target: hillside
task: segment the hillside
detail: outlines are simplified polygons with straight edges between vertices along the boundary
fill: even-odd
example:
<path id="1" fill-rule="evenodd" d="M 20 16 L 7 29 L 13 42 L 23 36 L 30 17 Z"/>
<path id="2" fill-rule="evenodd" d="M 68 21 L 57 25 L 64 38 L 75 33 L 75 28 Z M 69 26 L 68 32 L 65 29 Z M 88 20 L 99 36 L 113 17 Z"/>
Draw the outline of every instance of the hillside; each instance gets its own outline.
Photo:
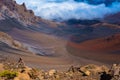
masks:
<path id="1" fill-rule="evenodd" d="M 120 25 L 120 11 L 119 13 L 113 14 L 105 17 L 105 19 L 106 21 L 111 23 Z"/>
<path id="2" fill-rule="evenodd" d="M 82 57 L 82 56 L 87 58 L 90 59 L 94 56 L 94 59 L 105 62 L 107 61 L 108 63 L 119 62 L 120 58 L 119 60 L 120 46 L 120 35 L 119 33 L 108 37 L 100 38 L 89 40 L 87 40 L 83 42 L 78 43 L 74 42 L 68 42 L 67 49 L 68 47 L 68 51 L 69 51 L 74 55 L 76 55 Z M 105 57 L 102 57 L 103 56 Z"/>
<path id="3" fill-rule="evenodd" d="M 0 23 L 3 23 L 1 24 L 0 25 L 0 30 L 4 31 L 8 31 L 14 28 L 25 29 L 31 30 L 32 29 L 31 26 L 34 26 L 34 27 L 33 28 L 34 31 L 34 28 L 35 27 L 37 27 L 38 30 L 41 26 L 43 27 L 50 26 L 48 27 L 53 27 L 57 26 L 57 24 L 51 21 L 46 20 L 42 19 L 39 17 L 35 16 L 33 11 L 32 10 L 28 10 L 26 7 L 25 3 L 24 3 L 20 5 L 15 2 L 17 1 L 11 0 L 0 0 Z"/>
<path id="4" fill-rule="evenodd" d="M 120 27 L 119 23 L 120 21 L 119 17 L 119 13 L 108 15 L 103 19 L 86 20 L 80 19 L 72 19 L 64 21 L 59 22 L 47 20 L 41 18 L 35 15 L 33 11 L 27 9 L 25 3 L 24 3 L 20 5 L 15 2 L 17 1 L 11 0 L 0 0 L 0 52 L 0 59 L 8 59 L 8 61 L 12 61 L 13 63 L 21 57 L 25 61 L 27 66 L 44 69 L 44 70 L 48 70 L 53 68 L 57 70 L 62 70 L 60 71 L 66 70 L 69 66 L 84 65 L 92 63 L 92 64 L 101 65 L 105 64 L 108 65 L 115 63 L 119 63 L 120 61 L 119 57 L 120 57 L 119 52 L 120 54 Z"/>

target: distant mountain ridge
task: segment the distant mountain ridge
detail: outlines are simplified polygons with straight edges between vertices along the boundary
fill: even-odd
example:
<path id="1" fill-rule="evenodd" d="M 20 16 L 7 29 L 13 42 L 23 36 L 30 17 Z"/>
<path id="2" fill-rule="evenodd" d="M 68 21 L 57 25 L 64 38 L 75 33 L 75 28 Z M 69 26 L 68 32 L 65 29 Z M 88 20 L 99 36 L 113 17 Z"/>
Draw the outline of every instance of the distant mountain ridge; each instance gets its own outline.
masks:
<path id="1" fill-rule="evenodd" d="M 24 3 L 21 5 L 19 5 L 15 2 L 17 1 L 11 0 L 0 0 L 0 7 L 1 5 L 0 9 L 1 7 L 0 11 L 1 9 L 0 13 L 0 15 L 1 13 L 0 18 L 4 20 L 4 18 L 9 18 L 7 17 L 11 18 L 15 18 L 25 24 L 32 24 L 37 21 L 38 18 L 35 16 L 33 11 L 31 10 L 27 10 L 25 4 Z"/>
<path id="2" fill-rule="evenodd" d="M 119 20 L 119 15 L 120 13 L 114 14 L 115 15 L 110 15 L 105 18 L 101 20 L 93 19 L 95 20 L 79 20 L 73 19 L 59 23 L 46 20 L 43 19 L 37 16 L 35 16 L 33 11 L 31 10 L 27 10 L 25 3 L 24 3 L 20 5 L 15 2 L 17 1 L 11 0 L 0 0 L 0 22 L 3 24 L 0 24 L 0 30 L 4 31 L 7 30 L 12 29 L 12 27 L 15 27 L 21 29 L 26 29 L 35 31 L 42 32 L 49 34 L 60 36 L 66 37 L 64 36 L 71 36 L 71 35 L 73 36 L 69 38 L 71 39 L 73 37 L 77 36 L 78 39 L 78 36 L 82 38 L 75 41 L 80 42 L 84 40 L 90 39 L 97 38 L 114 34 L 120 32 L 119 24 L 120 18 Z M 106 31 L 106 33 L 102 34 L 101 33 L 103 32 Z M 82 35 L 86 34 L 85 35 L 85 36 Z M 105 1 L 107 0 L 103 0 Z M 111 0 L 113 1 L 115 0 Z M 89 36 L 90 35 L 92 36 Z"/>
<path id="3" fill-rule="evenodd" d="M 37 26 L 41 26 L 40 22 L 41 23 L 45 25 L 54 26 L 56 26 L 56 22 L 55 24 L 54 22 L 42 19 L 39 17 L 34 15 L 34 12 L 32 10 L 28 10 L 26 7 L 25 3 L 24 3 L 20 5 L 15 2 L 17 1 L 11 0 L 0 0 L 0 21 L 2 24 L 0 26 L 1 30 L 4 30 L 5 28 L 4 27 L 9 26 L 9 27 L 6 28 L 6 29 L 11 27 L 10 26 L 11 26 L 15 27 L 13 26 L 18 26 L 18 28 L 24 28 L 19 26 L 25 26 L 23 27 L 28 26 L 35 26 L 33 27 Z M 7 22 L 8 24 L 8 25 L 6 24 Z"/>
<path id="4" fill-rule="evenodd" d="M 118 13 L 106 16 L 104 19 L 106 21 L 110 23 L 116 24 L 120 25 L 120 12 L 118 12 Z"/>
<path id="5" fill-rule="evenodd" d="M 49 34 L 51 34 L 59 36 L 64 36 L 68 35 L 66 36 L 73 35 L 77 35 L 81 34 L 80 35 L 84 33 L 87 34 L 92 30 L 93 30 L 95 36 L 100 31 L 103 31 L 105 30 L 106 31 L 109 33 L 110 32 L 113 34 L 117 30 L 118 33 L 119 31 L 119 29 L 118 30 L 116 29 L 115 31 L 113 30 L 112 29 L 115 25 L 116 26 L 119 28 L 119 24 L 118 26 L 120 20 L 119 19 L 119 13 L 112 15 L 110 15 L 104 19 L 98 20 L 99 19 L 89 20 L 71 19 L 71 20 L 60 22 L 56 22 L 45 20 L 37 16 L 35 16 L 33 11 L 32 10 L 28 10 L 25 5 L 25 3 L 24 3 L 20 5 L 15 2 L 17 1 L 11 0 L 0 0 L 0 23 L 3 23 L 1 24 L 0 25 L 0 30 L 3 31 L 8 31 L 13 28 L 24 29 L 35 31 L 41 32 Z M 105 27 L 108 27 L 109 30 L 108 31 Z M 100 28 L 101 27 L 105 28 L 105 29 Z M 108 25 L 103 25 L 103 24 L 107 24 Z M 114 23 L 117 22 L 118 24 Z M 112 27 L 109 26 L 113 25 L 112 26 Z M 99 29 L 99 28 L 102 29 L 100 30 Z M 101 33 L 98 34 L 100 35 Z M 113 19 L 114 17 L 114 21 Z M 98 30 L 99 30 L 98 32 L 97 30 Z M 111 32 L 110 30 L 112 30 Z M 93 34 L 92 32 L 91 34 Z"/>

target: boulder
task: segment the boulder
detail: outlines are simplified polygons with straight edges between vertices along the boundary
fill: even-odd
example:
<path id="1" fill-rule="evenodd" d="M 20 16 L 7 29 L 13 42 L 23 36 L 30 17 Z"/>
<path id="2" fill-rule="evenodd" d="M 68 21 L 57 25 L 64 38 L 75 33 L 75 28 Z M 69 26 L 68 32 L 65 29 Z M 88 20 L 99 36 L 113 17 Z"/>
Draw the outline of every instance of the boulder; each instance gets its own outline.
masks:
<path id="1" fill-rule="evenodd" d="M 52 76 L 56 74 L 58 72 L 54 69 L 53 69 L 48 72 L 50 77 L 51 76 Z"/>
<path id="2" fill-rule="evenodd" d="M 88 76 L 92 73 L 89 71 L 85 71 L 84 74 L 86 76 Z"/>
<path id="3" fill-rule="evenodd" d="M 72 66 L 68 69 L 68 72 L 74 72 L 72 73 L 76 72 L 80 72 L 80 67 L 76 67 Z"/>
<path id="4" fill-rule="evenodd" d="M 19 73 L 17 77 L 14 78 L 14 80 L 31 80 L 29 75 L 25 73 Z"/>
<path id="5" fill-rule="evenodd" d="M 111 77 L 112 75 L 114 79 L 119 80 L 120 80 L 120 64 L 113 64 L 113 66 L 112 66 L 110 71 L 111 73 Z"/>
<path id="6" fill-rule="evenodd" d="M 100 66 L 92 64 L 91 64 L 84 66 L 80 68 L 80 71 L 84 73 L 84 74 L 91 75 L 95 75 L 99 73 L 106 72 L 108 72 L 109 69 L 108 68 L 104 66 Z"/>
<path id="7" fill-rule="evenodd" d="M 22 46 L 22 44 L 18 41 L 14 40 L 13 42 L 13 46 L 15 46 L 17 48 L 21 48 Z"/>

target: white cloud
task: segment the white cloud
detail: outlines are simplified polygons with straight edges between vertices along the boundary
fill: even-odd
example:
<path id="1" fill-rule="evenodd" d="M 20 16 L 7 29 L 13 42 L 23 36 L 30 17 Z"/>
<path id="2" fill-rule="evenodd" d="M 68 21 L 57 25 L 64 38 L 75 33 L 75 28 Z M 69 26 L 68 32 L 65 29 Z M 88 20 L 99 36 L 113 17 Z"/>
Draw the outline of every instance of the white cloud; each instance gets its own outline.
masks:
<path id="1" fill-rule="evenodd" d="M 79 3 L 72 0 L 64 0 L 66 1 L 61 0 L 57 1 L 59 0 L 16 0 L 17 2 L 21 4 L 21 3 L 25 2 L 27 7 L 28 8 L 33 10 L 37 16 L 39 16 L 45 19 L 54 20 L 52 19 L 62 20 L 66 20 L 74 18 L 77 19 L 86 19 L 101 18 L 108 14 L 110 14 L 115 13 L 120 11 L 120 3 L 116 3 L 118 2 L 112 4 L 111 6 L 107 7 L 103 4 L 97 5 L 92 5 L 85 3 L 79 2 Z M 64 2 L 61 2 L 62 1 Z"/>

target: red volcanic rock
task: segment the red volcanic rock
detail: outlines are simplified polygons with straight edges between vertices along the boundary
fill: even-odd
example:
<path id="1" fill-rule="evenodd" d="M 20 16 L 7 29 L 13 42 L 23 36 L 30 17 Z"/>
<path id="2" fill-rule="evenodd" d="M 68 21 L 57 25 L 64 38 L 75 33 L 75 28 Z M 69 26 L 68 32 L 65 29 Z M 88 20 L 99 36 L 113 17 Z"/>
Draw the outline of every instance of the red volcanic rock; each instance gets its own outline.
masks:
<path id="1" fill-rule="evenodd" d="M 69 42 L 68 45 L 74 48 L 81 50 L 90 51 L 104 52 L 108 51 L 106 52 L 116 51 L 120 51 L 120 34 L 116 34 L 114 35 L 113 35 L 109 37 L 102 38 L 90 40 L 79 43 Z"/>
<path id="2" fill-rule="evenodd" d="M 115 63 L 119 63 L 120 61 L 120 54 L 119 56 L 120 50 L 120 34 L 116 34 L 108 37 L 96 39 L 86 41 L 79 43 L 72 42 L 68 42 L 67 47 L 66 47 L 68 51 L 69 52 L 73 55 L 80 57 L 87 58 L 87 59 L 99 61 L 105 63 L 111 64 L 115 62 Z"/>

